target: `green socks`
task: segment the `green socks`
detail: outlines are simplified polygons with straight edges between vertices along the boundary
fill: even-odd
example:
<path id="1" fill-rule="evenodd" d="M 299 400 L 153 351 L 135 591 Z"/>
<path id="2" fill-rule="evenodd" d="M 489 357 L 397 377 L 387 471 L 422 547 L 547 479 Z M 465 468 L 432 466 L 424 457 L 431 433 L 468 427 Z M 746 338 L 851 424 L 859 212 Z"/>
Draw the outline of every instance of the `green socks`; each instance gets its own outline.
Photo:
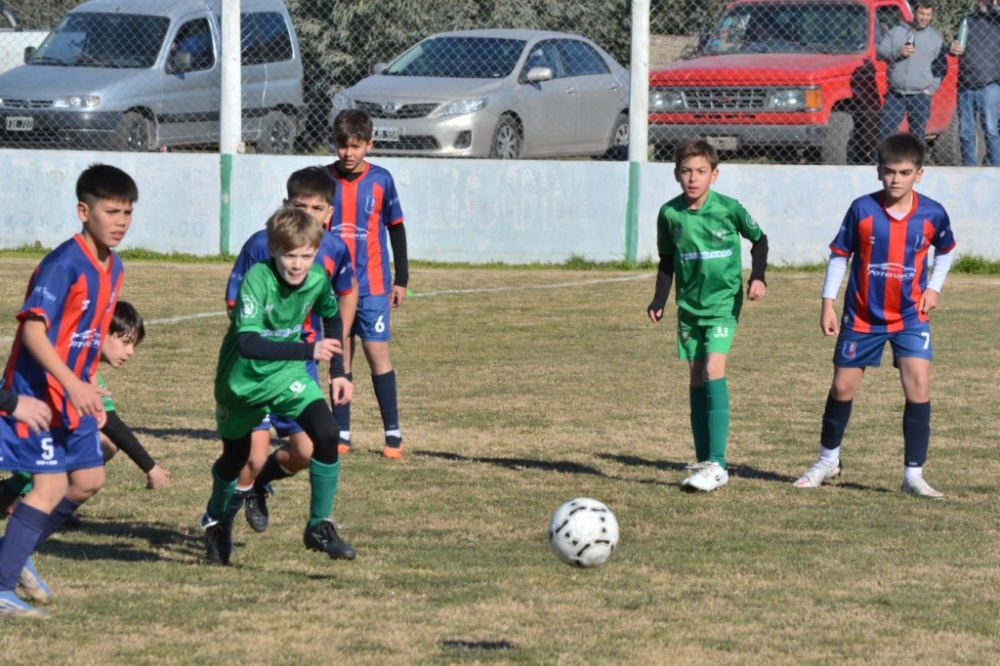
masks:
<path id="1" fill-rule="evenodd" d="M 709 459 L 709 437 L 708 414 L 708 405 L 705 387 L 693 387 L 689 388 L 690 408 L 690 419 L 693 436 L 697 462 L 703 462 Z"/>
<path id="2" fill-rule="evenodd" d="M 230 507 L 235 491 L 238 480 L 226 481 L 220 478 L 216 472 L 216 466 L 213 464 L 212 471 L 213 484 L 212 493 L 208 505 L 208 512 L 211 517 L 220 522 L 228 521 L 230 517 Z"/>
<path id="3" fill-rule="evenodd" d="M 707 422 L 709 454 L 708 461 L 717 463 L 725 469 L 726 465 L 726 453 L 730 415 L 728 391 L 726 377 L 714 380 L 706 381 L 704 385 L 707 401 Z"/>
<path id="4" fill-rule="evenodd" d="M 309 466 L 310 484 L 311 488 L 309 525 L 313 526 L 332 515 L 335 498 L 337 491 L 340 469 L 340 461 L 330 464 L 321 463 L 312 457 Z"/>

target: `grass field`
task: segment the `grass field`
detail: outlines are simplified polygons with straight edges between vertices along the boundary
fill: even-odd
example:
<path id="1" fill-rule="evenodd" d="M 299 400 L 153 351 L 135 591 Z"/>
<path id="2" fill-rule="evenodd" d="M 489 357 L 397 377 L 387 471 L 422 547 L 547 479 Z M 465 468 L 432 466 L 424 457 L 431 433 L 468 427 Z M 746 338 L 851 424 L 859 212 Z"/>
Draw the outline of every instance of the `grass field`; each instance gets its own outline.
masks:
<path id="1" fill-rule="evenodd" d="M 673 311 L 656 327 L 643 316 L 653 288 L 652 272 L 417 268 L 411 272 L 413 295 L 395 317 L 393 346 L 407 455 L 401 462 L 381 460 L 380 422 L 366 371 L 360 360 L 352 428 L 357 448 L 345 457 L 335 517 L 360 556 L 354 562 L 334 562 L 304 549 L 300 540 L 309 498 L 306 477 L 280 482 L 268 533 L 257 535 L 239 518 L 232 568 L 206 566 L 198 521 L 208 495 L 210 465 L 221 449 L 214 433 L 212 387 L 217 348 L 227 322 L 220 313 L 228 265 L 130 261 L 124 294 L 147 317 L 147 339 L 123 370 L 105 372 L 121 415 L 173 477 L 167 489 L 147 491 L 142 473 L 124 457 L 109 464 L 106 489 L 80 510 L 84 528 L 55 535 L 35 559 L 55 596 L 46 621 L 0 621 L 0 649 L 7 664 L 631 664 L 866 663 L 993 664 L 1000 653 L 1000 621 L 996 611 L 1000 400 L 997 396 L 996 277 L 951 275 L 934 316 L 933 430 L 927 478 L 948 497 L 938 503 L 900 496 L 902 391 L 891 365 L 868 374 L 844 442 L 844 482 L 815 491 L 797 491 L 790 483 L 815 460 L 822 409 L 831 373 L 832 343 L 817 330 L 822 273 L 771 273 L 766 300 L 746 306 L 728 369 L 732 409 L 729 486 L 711 495 L 686 495 L 677 488 L 693 452 L 688 425 L 687 368 L 676 359 Z M 550 554 L 545 534 L 549 516 L 563 500 L 594 496 L 615 510 L 622 532 L 618 553 L 599 570 L 579 570 L 561 564 Z M 0 337 L 8 350 L 16 310 L 35 259 L 1 259 Z"/>

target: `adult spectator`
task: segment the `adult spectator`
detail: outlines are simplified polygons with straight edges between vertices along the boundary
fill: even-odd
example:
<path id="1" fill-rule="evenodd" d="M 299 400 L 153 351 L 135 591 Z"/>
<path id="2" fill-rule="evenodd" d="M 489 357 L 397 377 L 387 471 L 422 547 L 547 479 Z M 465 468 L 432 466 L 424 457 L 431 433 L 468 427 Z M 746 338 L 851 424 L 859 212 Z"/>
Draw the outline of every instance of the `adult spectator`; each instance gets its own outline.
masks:
<path id="1" fill-rule="evenodd" d="M 901 23 L 893 28 L 879 40 L 876 46 L 877 57 L 888 63 L 889 87 L 881 113 L 876 145 L 899 129 L 904 117 L 908 118 L 909 132 L 924 140 L 931 107 L 931 98 L 941 84 L 940 62 L 944 55 L 944 41 L 940 33 L 930 26 L 934 13 L 933 0 L 916 0 L 913 24 Z"/>
<path id="2" fill-rule="evenodd" d="M 1000 166 L 1000 132 L 998 128 L 998 107 L 1000 103 L 1000 5 L 997 0 L 977 0 L 977 10 L 963 19 L 968 22 L 968 34 L 965 48 L 957 41 L 951 43 L 950 52 L 959 57 L 958 101 L 960 126 L 960 142 L 963 166 L 979 166 L 976 144 L 976 130 L 978 124 L 982 128 L 986 145 L 986 164 L 990 166 Z"/>

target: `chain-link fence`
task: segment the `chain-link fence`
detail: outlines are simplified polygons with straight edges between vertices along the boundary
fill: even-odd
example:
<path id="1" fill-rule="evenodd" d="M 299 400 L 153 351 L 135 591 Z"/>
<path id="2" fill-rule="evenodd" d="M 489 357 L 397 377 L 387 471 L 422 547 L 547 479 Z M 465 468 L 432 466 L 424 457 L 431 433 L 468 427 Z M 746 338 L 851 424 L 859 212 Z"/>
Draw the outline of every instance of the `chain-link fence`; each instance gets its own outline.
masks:
<path id="1" fill-rule="evenodd" d="M 242 137 L 249 152 L 314 154 L 329 152 L 330 119 L 341 108 L 363 108 L 374 118 L 376 154 L 510 158 L 596 157 L 624 159 L 628 142 L 630 26 L 631 4 L 626 0 L 589 0 L 583 4 L 547 0 L 336 0 L 241 0 Z M 950 43 L 967 1 L 939 3 L 930 23 L 944 38 L 936 43 L 905 0 L 650 0 L 650 156 L 669 160 L 673 144 L 696 135 L 707 138 L 730 160 L 835 163 L 866 162 L 880 133 L 880 120 L 921 124 L 923 103 L 929 101 L 925 133 L 938 163 L 959 164 L 956 88 L 957 60 L 940 48 Z M 0 125 L 0 147 L 136 150 L 215 150 L 219 141 L 221 0 L 24 0 L 0 5 L 12 27 L 0 30 Z"/>

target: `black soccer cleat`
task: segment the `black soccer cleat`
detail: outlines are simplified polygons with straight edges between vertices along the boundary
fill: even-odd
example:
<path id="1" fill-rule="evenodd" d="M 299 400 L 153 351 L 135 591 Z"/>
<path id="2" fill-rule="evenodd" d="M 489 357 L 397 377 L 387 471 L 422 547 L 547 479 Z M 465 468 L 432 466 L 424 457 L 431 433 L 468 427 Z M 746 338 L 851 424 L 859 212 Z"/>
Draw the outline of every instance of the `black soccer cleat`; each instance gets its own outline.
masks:
<path id="1" fill-rule="evenodd" d="M 206 556 L 210 563 L 221 565 L 229 565 L 233 549 L 232 534 L 232 521 L 220 522 L 210 519 L 206 521 L 203 516 L 202 524 L 205 528 L 205 536 Z"/>
<path id="2" fill-rule="evenodd" d="M 335 523 L 328 519 L 324 520 L 312 526 L 307 524 L 303 539 L 305 545 L 308 549 L 327 553 L 331 559 L 342 559 L 353 560 L 356 556 L 356 550 L 340 538 L 337 532 Z"/>
<path id="3" fill-rule="evenodd" d="M 266 487 L 260 487 L 255 485 L 253 489 L 246 494 L 244 504 L 246 520 L 252 529 L 259 533 L 265 532 L 268 528 L 269 524 L 269 512 L 266 498 L 268 491 Z"/>

